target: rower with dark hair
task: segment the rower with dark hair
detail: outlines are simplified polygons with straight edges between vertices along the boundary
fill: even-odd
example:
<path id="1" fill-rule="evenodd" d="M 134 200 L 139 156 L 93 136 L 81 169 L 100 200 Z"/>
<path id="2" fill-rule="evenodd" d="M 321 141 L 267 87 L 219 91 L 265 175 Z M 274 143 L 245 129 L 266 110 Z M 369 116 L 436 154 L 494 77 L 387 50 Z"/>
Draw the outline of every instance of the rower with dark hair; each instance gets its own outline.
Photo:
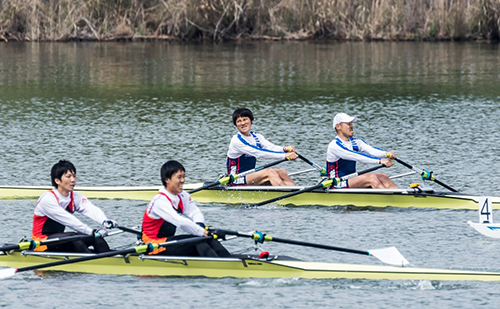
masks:
<path id="1" fill-rule="evenodd" d="M 295 151 L 295 146 L 278 146 L 271 143 L 261 134 L 251 131 L 252 124 L 254 119 L 253 114 L 248 108 L 241 108 L 234 111 L 232 117 L 233 123 L 239 131 L 232 137 L 227 154 L 227 174 L 239 174 L 255 168 L 256 164 L 257 158 L 268 159 L 284 159 L 295 160 L 298 156 Z M 285 186 L 296 186 L 295 182 L 292 180 L 284 169 L 271 169 L 267 168 L 247 175 L 236 180 L 232 185 L 262 185 Z"/>
<path id="2" fill-rule="evenodd" d="M 142 228 L 142 240 L 146 243 L 162 243 L 166 241 L 176 240 L 199 236 L 208 236 L 208 232 L 205 228 L 204 220 L 204 216 L 186 191 L 182 190 L 185 182 L 185 169 L 182 164 L 174 160 L 169 160 L 161 167 L 160 174 L 163 186 L 148 204 L 143 217 Z M 181 245 L 158 249 L 149 254 L 157 254 L 175 256 L 195 256 L 218 257 L 228 257 L 232 255 L 216 240 L 208 237 L 206 241 L 201 241 L 194 244 Z M 177 226 L 190 235 L 175 235 Z"/>
<path id="3" fill-rule="evenodd" d="M 76 183 L 76 169 L 71 162 L 62 159 L 51 168 L 51 181 L 54 188 L 42 194 L 39 199 L 34 211 L 32 235 L 33 240 L 39 241 L 48 239 L 65 237 L 79 234 L 96 236 L 87 240 L 81 240 L 54 245 L 42 246 L 35 249 L 35 251 L 78 252 L 84 252 L 88 253 L 95 252 L 102 252 L 111 251 L 103 237 L 107 235 L 106 228 L 117 227 L 116 221 L 109 220 L 101 209 L 94 205 L 83 195 L 73 190 Z M 74 216 L 75 212 L 83 214 L 103 226 L 98 229 L 93 229 Z M 64 232 L 66 226 L 77 232 Z"/>

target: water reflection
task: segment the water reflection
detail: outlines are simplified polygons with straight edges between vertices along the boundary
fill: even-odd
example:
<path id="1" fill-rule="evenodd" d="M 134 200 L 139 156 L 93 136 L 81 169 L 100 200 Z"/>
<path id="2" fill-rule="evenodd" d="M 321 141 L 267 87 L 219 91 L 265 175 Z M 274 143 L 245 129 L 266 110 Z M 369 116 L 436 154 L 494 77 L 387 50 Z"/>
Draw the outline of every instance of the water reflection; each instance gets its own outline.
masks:
<path id="1" fill-rule="evenodd" d="M 460 189 L 488 194 L 499 193 L 492 171 L 498 169 L 496 144 L 500 141 L 498 125 L 494 119 L 499 118 L 498 103 L 499 55 L 497 46 L 483 43 L 359 43 L 263 42 L 221 45 L 153 43 L 18 43 L 0 44 L 0 179 L 7 184 L 48 184 L 48 170 L 55 161 L 63 157 L 74 161 L 79 171 L 79 183 L 89 185 L 158 185 L 158 169 L 166 159 L 180 159 L 188 168 L 188 182 L 211 181 L 224 171 L 226 148 L 234 131 L 230 116 L 235 108 L 245 106 L 253 110 L 256 117 L 254 128 L 279 144 L 294 144 L 313 161 L 323 165 L 327 144 L 333 137 L 330 120 L 335 112 L 342 111 L 361 116 L 354 132 L 372 144 L 395 150 L 406 162 L 435 171 L 442 181 Z M 283 166 L 290 171 L 299 171 L 310 167 L 294 161 Z M 317 175 L 302 174 L 296 180 L 309 184 L 317 180 Z M 394 174 L 407 171 L 402 167 L 387 171 Z M 412 180 L 400 179 L 398 184 L 405 187 Z"/>

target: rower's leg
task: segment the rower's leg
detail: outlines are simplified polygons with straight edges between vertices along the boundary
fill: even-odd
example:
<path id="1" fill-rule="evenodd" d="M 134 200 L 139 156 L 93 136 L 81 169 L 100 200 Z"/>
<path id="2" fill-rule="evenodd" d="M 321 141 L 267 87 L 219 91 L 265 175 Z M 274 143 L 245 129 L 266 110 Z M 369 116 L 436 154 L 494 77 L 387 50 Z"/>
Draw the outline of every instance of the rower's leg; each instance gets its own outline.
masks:
<path id="1" fill-rule="evenodd" d="M 182 245 L 172 246 L 166 247 L 166 250 L 159 253 L 158 255 L 177 256 L 199 256 L 199 254 L 195 245 L 196 244 L 184 244 L 186 245 Z M 172 236 L 167 238 L 167 241 L 179 240 L 184 239 L 195 237 L 196 236 L 188 235 L 175 235 L 177 236 Z"/>
<path id="2" fill-rule="evenodd" d="M 378 180 L 378 177 L 374 174 L 363 174 L 365 175 L 361 175 L 351 178 L 348 180 L 349 188 L 383 188 L 383 187 L 382 183 Z"/>
<path id="3" fill-rule="evenodd" d="M 208 238 L 207 241 L 200 242 L 195 244 L 197 251 L 199 256 L 204 257 L 218 257 L 218 255 L 215 251 L 208 243 Z"/>
<path id="4" fill-rule="evenodd" d="M 276 172 L 279 176 L 285 186 L 296 186 L 296 184 L 289 176 L 287 172 L 283 169 L 275 169 Z"/>
<path id="5" fill-rule="evenodd" d="M 208 244 L 215 252 L 219 257 L 231 257 L 231 255 L 229 252 L 218 240 L 214 239 L 210 239 L 208 242 Z"/>
<path id="6" fill-rule="evenodd" d="M 96 253 L 100 253 L 107 252 L 111 251 L 110 247 L 104 239 L 100 237 L 93 239 L 92 245 L 94 248 L 94 250 Z"/>
<path id="7" fill-rule="evenodd" d="M 246 176 L 246 180 L 248 185 L 268 185 L 277 186 L 296 185 L 289 177 L 284 170 L 280 169 L 265 169 L 260 171 L 250 174 Z M 283 178 L 285 178 L 285 182 Z"/>
<path id="8" fill-rule="evenodd" d="M 372 188 L 379 189 L 394 188 L 398 188 L 386 174 L 378 173 L 376 174 L 365 174 L 354 177 L 348 180 L 349 186 L 351 188 Z"/>
<path id="9" fill-rule="evenodd" d="M 81 240 L 69 242 L 59 244 L 51 245 L 47 245 L 47 251 L 58 252 L 73 252 L 92 253 L 88 248 L 88 246 L 85 242 Z M 55 238 L 61 238 L 78 235 L 77 233 L 73 232 L 64 232 L 62 233 L 57 233 L 49 235 L 48 239 Z"/>
<path id="10" fill-rule="evenodd" d="M 386 174 L 382 173 L 379 173 L 375 175 L 377 175 L 378 179 L 384 188 L 386 188 L 397 189 L 398 187 Z"/>

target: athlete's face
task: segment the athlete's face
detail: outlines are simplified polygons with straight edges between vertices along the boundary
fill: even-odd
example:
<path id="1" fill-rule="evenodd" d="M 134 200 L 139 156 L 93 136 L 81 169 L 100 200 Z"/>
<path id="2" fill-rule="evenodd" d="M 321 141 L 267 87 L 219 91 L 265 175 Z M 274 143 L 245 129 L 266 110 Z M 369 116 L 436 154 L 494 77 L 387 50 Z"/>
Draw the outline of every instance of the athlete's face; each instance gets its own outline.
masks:
<path id="1" fill-rule="evenodd" d="M 55 179 L 55 181 L 58 186 L 58 190 L 63 196 L 67 196 L 69 193 L 69 191 L 73 191 L 76 183 L 76 174 L 72 171 L 67 170 L 62 176 L 61 179 Z"/>
<path id="2" fill-rule="evenodd" d="M 247 136 L 250 135 L 251 125 L 252 127 L 252 122 L 249 117 L 238 117 L 236 120 L 236 126 L 240 133 Z"/>
<path id="3" fill-rule="evenodd" d="M 182 192 L 183 190 L 183 186 L 185 182 L 185 172 L 180 170 L 175 173 L 174 173 L 170 179 L 166 179 L 167 186 L 166 187 L 167 191 L 173 194 L 178 194 Z"/>
<path id="4" fill-rule="evenodd" d="M 340 138 L 345 138 L 352 137 L 353 135 L 353 122 L 344 122 L 336 125 L 337 134 L 338 134 Z"/>

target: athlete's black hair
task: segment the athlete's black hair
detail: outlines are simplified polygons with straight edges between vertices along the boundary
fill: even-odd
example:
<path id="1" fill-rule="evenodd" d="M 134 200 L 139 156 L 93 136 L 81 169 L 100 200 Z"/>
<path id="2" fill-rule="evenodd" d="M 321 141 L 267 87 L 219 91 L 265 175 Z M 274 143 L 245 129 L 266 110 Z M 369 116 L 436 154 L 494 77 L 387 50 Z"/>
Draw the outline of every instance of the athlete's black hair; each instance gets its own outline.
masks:
<path id="1" fill-rule="evenodd" d="M 52 185 L 56 188 L 58 188 L 58 184 L 54 181 L 57 179 L 61 180 L 62 176 L 68 171 L 73 172 L 76 176 L 76 169 L 74 165 L 69 161 L 65 160 L 60 160 L 58 163 L 54 164 L 51 170 L 51 179 Z"/>
<path id="2" fill-rule="evenodd" d="M 170 160 L 163 164 L 161 168 L 160 174 L 162 183 L 165 188 L 167 186 L 166 179 L 170 179 L 171 178 L 173 174 L 178 173 L 176 172 L 181 171 L 185 172 L 185 169 L 183 165 L 177 161 L 173 160 Z"/>
<path id="3" fill-rule="evenodd" d="M 232 117 L 234 126 L 236 123 L 237 118 L 242 117 L 249 117 L 252 122 L 253 122 L 254 119 L 253 114 L 249 109 L 245 108 L 239 108 L 234 111 Z"/>

